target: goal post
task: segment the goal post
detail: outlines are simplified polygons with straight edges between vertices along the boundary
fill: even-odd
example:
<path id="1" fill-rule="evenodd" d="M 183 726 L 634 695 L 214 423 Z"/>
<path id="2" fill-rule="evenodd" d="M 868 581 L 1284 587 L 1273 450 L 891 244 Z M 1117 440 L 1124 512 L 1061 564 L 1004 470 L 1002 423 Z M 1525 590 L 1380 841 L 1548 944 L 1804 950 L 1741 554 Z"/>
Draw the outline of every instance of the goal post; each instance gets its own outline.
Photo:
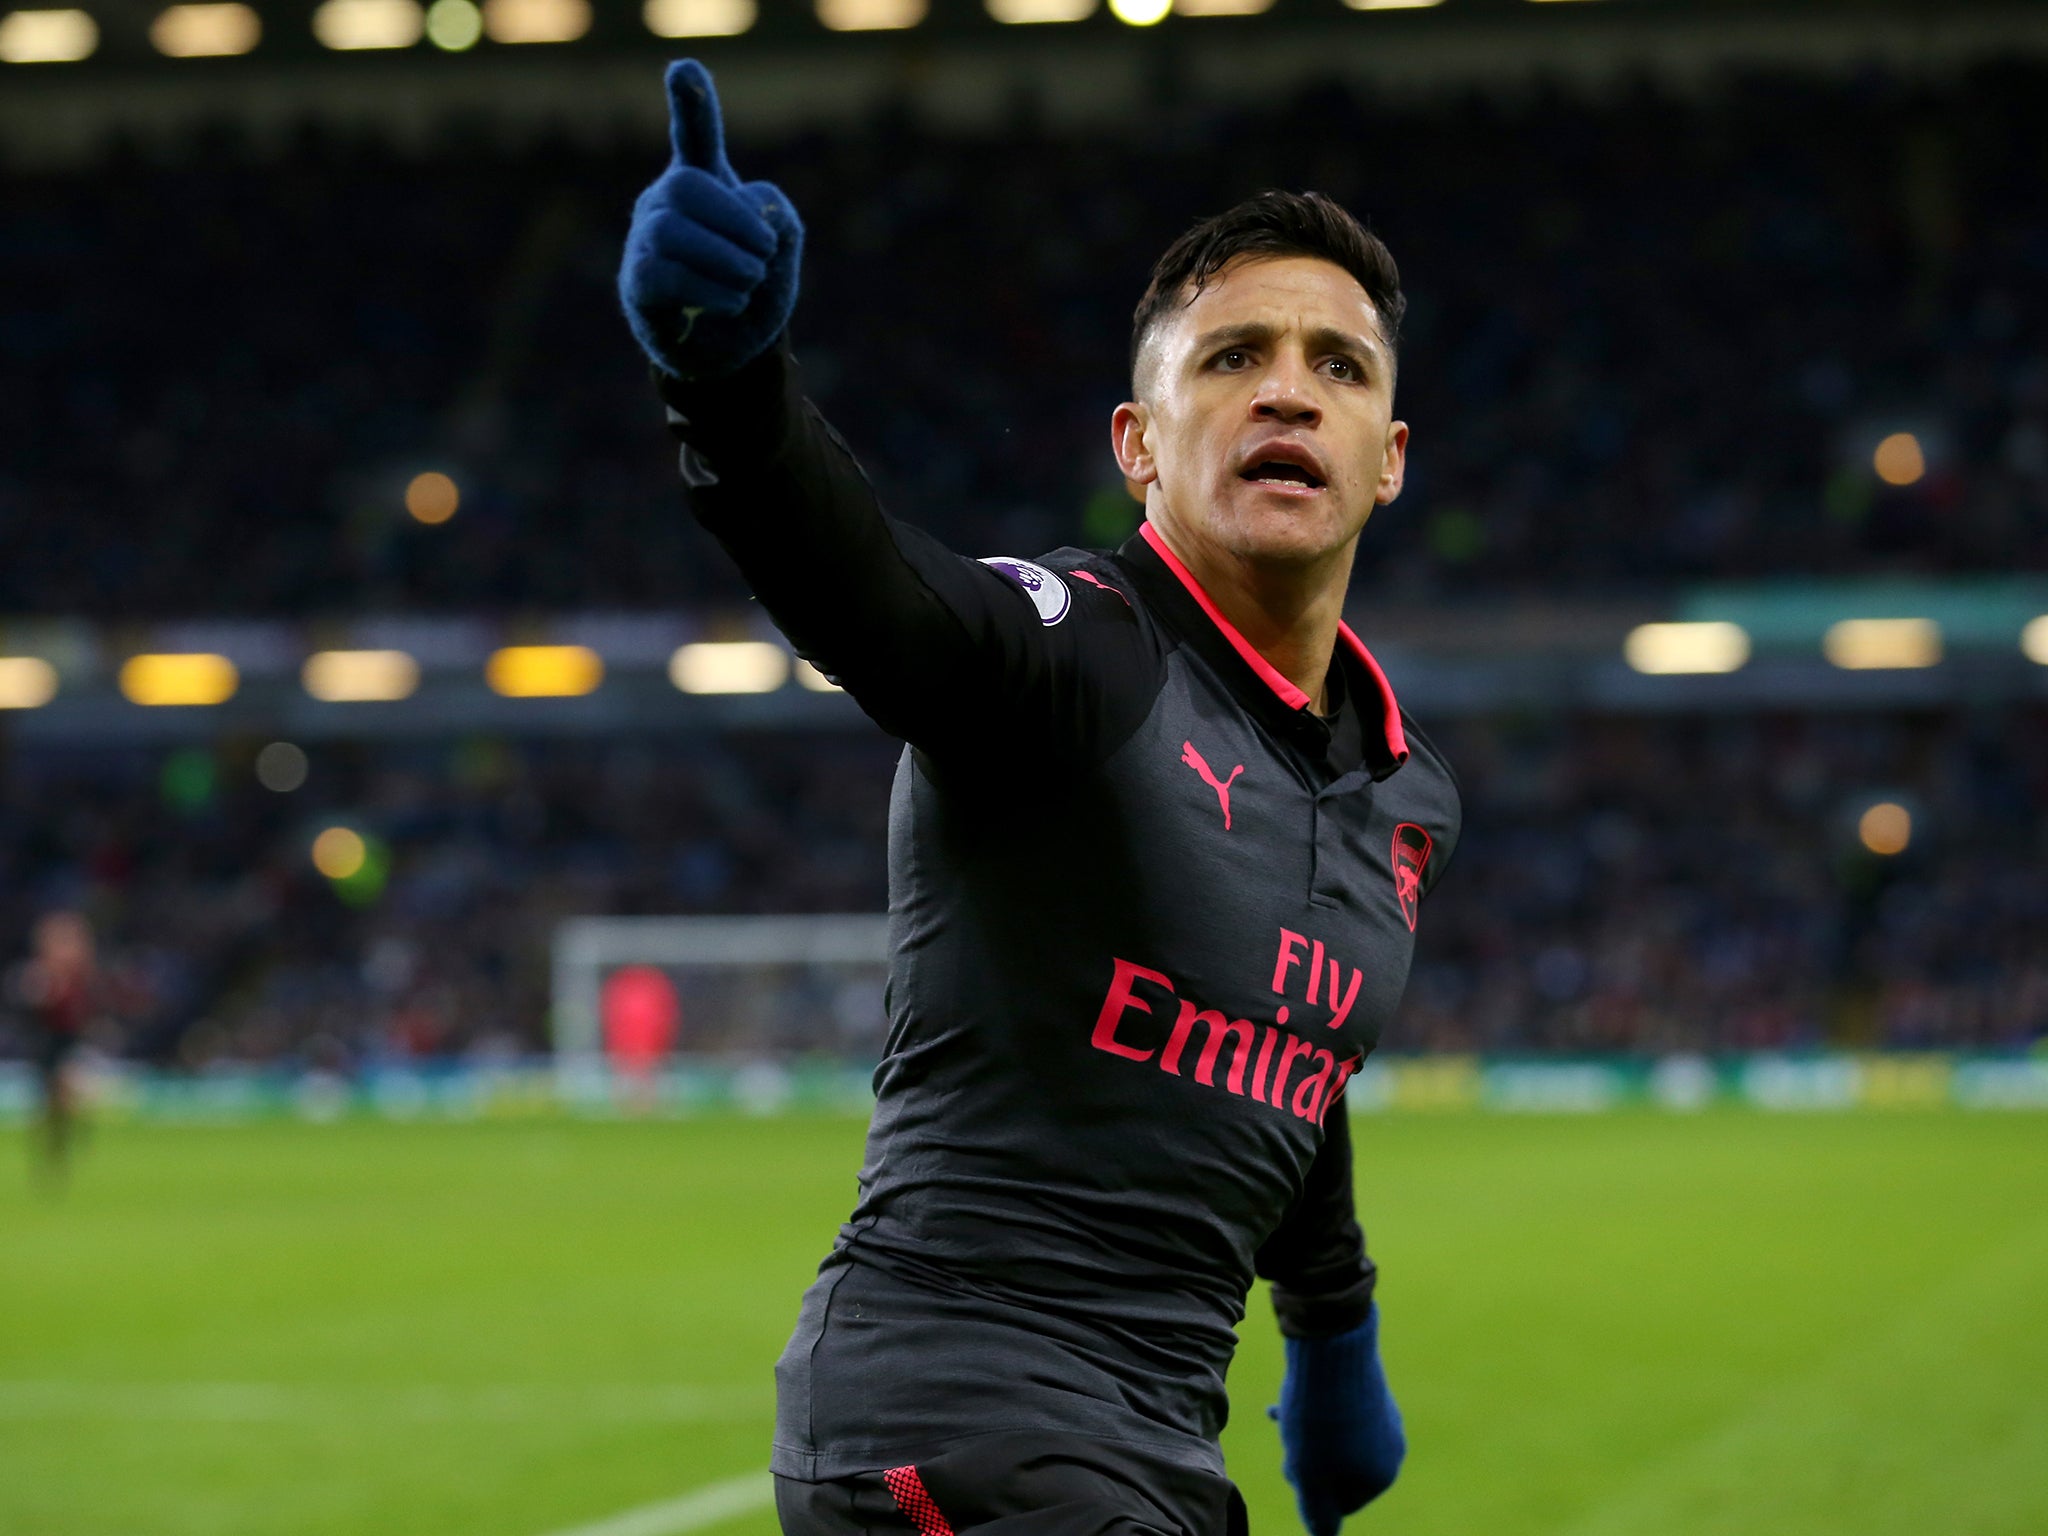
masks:
<path id="1" fill-rule="evenodd" d="M 552 942 L 552 1041 L 558 1070 L 566 1076 L 588 1075 L 606 1064 L 606 984 L 611 975 L 631 966 L 654 970 L 668 983 L 679 1020 L 676 1043 L 678 1055 L 760 1059 L 792 1054 L 878 1054 L 884 1027 L 881 989 L 888 959 L 887 915 L 869 914 L 746 916 L 584 916 L 562 920 Z"/>

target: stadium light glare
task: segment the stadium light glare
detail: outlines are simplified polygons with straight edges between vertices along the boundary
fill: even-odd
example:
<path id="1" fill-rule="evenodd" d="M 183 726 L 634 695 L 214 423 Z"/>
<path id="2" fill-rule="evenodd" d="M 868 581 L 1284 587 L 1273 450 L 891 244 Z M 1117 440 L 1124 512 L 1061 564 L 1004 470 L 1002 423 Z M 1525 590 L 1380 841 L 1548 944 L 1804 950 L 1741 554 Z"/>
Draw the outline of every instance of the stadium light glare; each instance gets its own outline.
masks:
<path id="1" fill-rule="evenodd" d="M 475 45 L 484 33 L 481 13 L 473 0 L 435 0 L 426 13 L 426 33 L 430 43 L 444 51 L 456 52 L 465 51 Z"/>
<path id="2" fill-rule="evenodd" d="M 452 478 L 438 471 L 427 471 L 413 477 L 407 486 L 404 500 L 408 514 L 423 525 L 436 526 L 448 521 L 458 509 L 460 502 L 460 489 Z M 353 0 L 334 0 L 334 3 L 353 3 Z"/>
<path id="3" fill-rule="evenodd" d="M 1177 14 L 1190 17 L 1245 16 L 1262 14 L 1271 8 L 1274 0 L 1174 0 L 1173 9 Z"/>
<path id="4" fill-rule="evenodd" d="M 173 5 L 159 14 L 149 29 L 152 44 L 163 56 L 181 58 L 243 55 L 257 47 L 263 26 L 255 9 L 236 0 L 226 0 L 222 3 L 193 3 Z"/>
<path id="5" fill-rule="evenodd" d="M 425 30 L 424 14 L 417 0 L 325 0 L 314 12 L 312 23 L 314 35 L 323 46 L 336 51 L 350 51 L 406 48 L 418 43 Z"/>
<path id="6" fill-rule="evenodd" d="M 1343 0 L 1349 8 L 1360 11 L 1370 11 L 1430 8 L 1442 3 L 1442 0 Z"/>
<path id="7" fill-rule="evenodd" d="M 842 688 L 806 658 L 798 657 L 794 659 L 793 673 L 800 686 L 811 691 L 825 693 L 843 692 Z"/>
<path id="8" fill-rule="evenodd" d="M 914 27 L 924 20 L 928 10 L 928 0 L 816 0 L 816 16 L 826 28 L 837 31 L 896 30 Z"/>
<path id="9" fill-rule="evenodd" d="M 17 656 L 0 658 L 0 709 L 31 709 L 47 704 L 55 696 L 58 686 L 58 676 L 54 667 L 41 657 Z"/>
<path id="10" fill-rule="evenodd" d="M 1926 473 L 1925 455 L 1919 439 L 1911 432 L 1897 432 L 1884 437 L 1875 448 L 1872 461 L 1874 473 L 1889 486 L 1904 487 L 1917 483 Z"/>
<path id="11" fill-rule="evenodd" d="M 646 0 L 643 10 L 643 21 L 652 34 L 666 38 L 676 38 L 741 35 L 752 28 L 759 12 L 756 0 Z"/>
<path id="12" fill-rule="evenodd" d="M 16 10 L 0 19 L 0 61 L 19 64 L 75 62 L 89 57 L 96 50 L 100 32 L 94 19 L 85 11 L 74 9 Z"/>
<path id="13" fill-rule="evenodd" d="M 509 698 L 576 697 L 594 692 L 604 680 L 604 663 L 595 651 L 579 645 L 505 647 L 494 652 L 486 663 L 486 682 L 496 693 Z"/>
<path id="14" fill-rule="evenodd" d="M 310 766 L 308 756 L 302 748 L 291 742 L 276 741 L 268 744 L 257 753 L 254 765 L 257 781 L 265 788 L 275 793 L 291 793 L 302 787 L 308 778 Z"/>
<path id="15" fill-rule="evenodd" d="M 2048 667 L 2048 613 L 2032 619 L 2023 629 L 2020 642 L 2022 652 L 2029 660 Z"/>
<path id="16" fill-rule="evenodd" d="M 1735 672 L 1748 662 L 1752 648 L 1748 634 L 1738 624 L 1722 621 L 1650 623 L 1637 626 L 1626 637 L 1623 648 L 1624 658 L 1633 671 L 1649 675 L 1718 674 Z"/>
<path id="17" fill-rule="evenodd" d="M 987 13 L 997 22 L 1008 25 L 1020 25 L 1079 22 L 1092 15 L 1098 7 L 1098 0 L 986 0 Z"/>
<path id="18" fill-rule="evenodd" d="M 1903 852 L 1911 842 L 1912 818 L 1907 808 L 1893 802 L 1879 802 L 1868 807 L 1858 820 L 1858 837 L 1866 849 L 1881 856 L 1890 857 Z"/>
<path id="19" fill-rule="evenodd" d="M 671 657 L 669 672 L 672 683 L 681 691 L 694 694 L 770 693 L 783 686 L 790 674 L 789 655 L 781 646 L 768 641 L 695 642 L 679 647 Z"/>
<path id="20" fill-rule="evenodd" d="M 414 657 L 401 650 L 322 651 L 309 657 L 302 667 L 302 684 L 309 695 L 324 702 L 363 702 L 400 700 L 411 696 L 417 688 L 421 671 Z"/>
<path id="21" fill-rule="evenodd" d="M 1127 25 L 1141 27 L 1153 25 L 1164 19 L 1171 9 L 1172 0 L 1109 0 L 1109 8 L 1116 18 Z"/>
<path id="22" fill-rule="evenodd" d="M 330 826 L 319 833 L 314 839 L 311 850 L 312 861 L 320 874 L 333 881 L 348 880 L 362 871 L 368 859 L 368 847 L 360 834 L 345 826 Z"/>
<path id="23" fill-rule="evenodd" d="M 1941 663 L 1943 652 L 1941 628 L 1934 620 L 1923 618 L 1851 619 L 1832 624 L 1823 637 L 1822 652 L 1832 665 L 1846 670 L 1884 670 L 1928 668 Z"/>
<path id="24" fill-rule="evenodd" d="M 121 693 L 133 703 L 145 706 L 199 706 L 220 704 L 233 696 L 239 685 L 239 671 L 227 657 L 210 653 L 141 654 L 130 657 L 121 667 L 118 680 Z"/>
<path id="25" fill-rule="evenodd" d="M 559 44 L 580 40 L 588 31 L 593 17 L 589 0 L 485 0 L 482 12 L 485 33 L 495 42 L 501 44 Z"/>

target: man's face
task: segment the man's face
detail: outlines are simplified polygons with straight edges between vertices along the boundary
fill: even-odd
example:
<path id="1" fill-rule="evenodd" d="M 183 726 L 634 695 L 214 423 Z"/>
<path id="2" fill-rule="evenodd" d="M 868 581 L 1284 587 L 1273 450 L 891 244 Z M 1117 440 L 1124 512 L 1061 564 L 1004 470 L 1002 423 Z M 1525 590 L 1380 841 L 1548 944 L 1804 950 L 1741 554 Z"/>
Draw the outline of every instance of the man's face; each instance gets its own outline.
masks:
<path id="1" fill-rule="evenodd" d="M 1174 541 L 1260 564 L 1312 564 L 1349 549 L 1376 505 L 1393 500 L 1401 488 L 1408 427 L 1392 418 L 1394 371 L 1373 305 L 1358 281 L 1333 263 L 1308 257 L 1244 258 L 1215 275 L 1194 301 L 1157 322 L 1139 358 L 1138 401 L 1119 407 L 1112 425 L 1117 457 L 1127 477 L 1147 487 L 1148 509 Z"/>

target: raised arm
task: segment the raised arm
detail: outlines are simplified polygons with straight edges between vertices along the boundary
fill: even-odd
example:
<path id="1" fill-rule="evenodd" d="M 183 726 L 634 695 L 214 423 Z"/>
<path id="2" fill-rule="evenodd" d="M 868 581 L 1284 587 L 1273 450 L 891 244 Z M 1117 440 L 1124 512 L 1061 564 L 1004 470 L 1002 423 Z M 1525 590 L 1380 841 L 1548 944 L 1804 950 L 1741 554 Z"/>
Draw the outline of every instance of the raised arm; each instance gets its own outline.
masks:
<path id="1" fill-rule="evenodd" d="M 766 182 L 741 183 L 726 158 L 718 103 L 709 75 L 695 60 L 669 66 L 672 163 L 637 201 L 619 278 L 631 331 L 653 364 L 695 514 L 731 553 L 753 589 L 799 652 L 841 683 L 886 728 L 941 756 L 965 754 L 999 716 L 1041 722 L 1080 751 L 1098 750 L 1143 718 L 1156 659 L 1128 604 L 1114 593 L 1027 563 L 971 561 L 885 514 L 849 448 L 802 395 L 784 334 L 796 300 L 804 228 L 784 194 Z"/>

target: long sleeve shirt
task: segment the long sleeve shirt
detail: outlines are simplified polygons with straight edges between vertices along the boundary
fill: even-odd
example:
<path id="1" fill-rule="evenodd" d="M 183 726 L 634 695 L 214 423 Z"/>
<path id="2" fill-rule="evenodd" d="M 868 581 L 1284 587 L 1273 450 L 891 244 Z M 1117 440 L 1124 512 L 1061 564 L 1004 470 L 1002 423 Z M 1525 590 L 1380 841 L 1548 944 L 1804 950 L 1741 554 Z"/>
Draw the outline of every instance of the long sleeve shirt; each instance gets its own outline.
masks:
<path id="1" fill-rule="evenodd" d="M 889 1030 L 856 1206 L 809 1291 L 778 1372 L 775 1472 L 816 1481 L 897 1465 L 984 1431 L 1045 1428 L 1136 1443 L 1220 1472 L 1226 1372 L 1252 1280 L 1269 1278 L 1283 1331 L 1332 1334 L 1363 1319 L 1375 1277 L 1355 1215 L 1344 1088 L 1389 1020 L 1406 983 L 1420 907 L 1456 846 L 1461 812 L 1454 778 L 1347 626 L 1332 658 L 1329 717 L 1247 644 L 1149 524 L 1118 550 L 970 560 L 884 513 L 850 450 L 801 393 L 785 349 L 714 385 L 662 384 L 694 513 L 723 544 L 791 643 L 906 744 L 891 801 Z"/>

